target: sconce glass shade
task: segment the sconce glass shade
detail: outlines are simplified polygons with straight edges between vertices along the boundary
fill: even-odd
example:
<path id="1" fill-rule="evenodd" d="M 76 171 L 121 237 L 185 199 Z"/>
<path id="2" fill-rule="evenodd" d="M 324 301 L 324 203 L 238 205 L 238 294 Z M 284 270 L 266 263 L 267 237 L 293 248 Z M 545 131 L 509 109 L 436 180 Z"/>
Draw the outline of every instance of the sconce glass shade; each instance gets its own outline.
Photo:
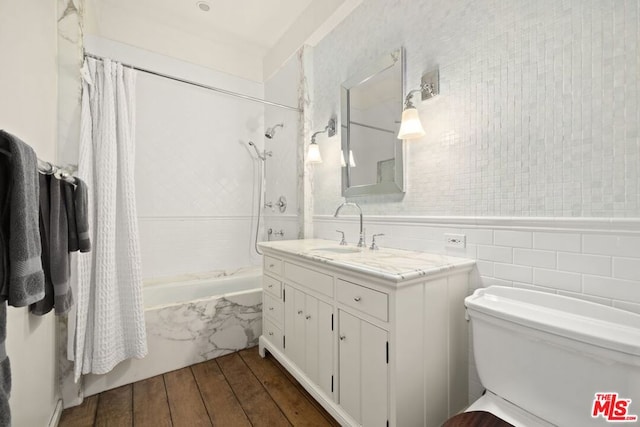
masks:
<path id="1" fill-rule="evenodd" d="M 322 160 L 318 145 L 316 142 L 312 142 L 309 146 L 308 148 L 307 157 L 307 161 L 310 163 L 322 163 Z"/>
<path id="2" fill-rule="evenodd" d="M 399 139 L 412 139 L 419 138 L 425 135 L 425 132 L 423 128 L 416 108 L 408 108 L 403 111 L 401 124 L 398 136 L 396 137 Z"/>

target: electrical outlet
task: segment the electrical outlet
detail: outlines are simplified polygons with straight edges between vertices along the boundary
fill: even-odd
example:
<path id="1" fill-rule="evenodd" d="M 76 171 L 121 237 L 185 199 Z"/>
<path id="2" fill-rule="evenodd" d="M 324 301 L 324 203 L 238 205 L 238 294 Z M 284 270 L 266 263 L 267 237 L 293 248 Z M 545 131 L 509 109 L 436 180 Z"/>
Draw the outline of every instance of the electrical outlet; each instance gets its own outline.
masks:
<path id="1" fill-rule="evenodd" d="M 445 247 L 450 248 L 455 248 L 462 249 L 466 247 L 466 235 L 462 234 L 445 234 Z"/>

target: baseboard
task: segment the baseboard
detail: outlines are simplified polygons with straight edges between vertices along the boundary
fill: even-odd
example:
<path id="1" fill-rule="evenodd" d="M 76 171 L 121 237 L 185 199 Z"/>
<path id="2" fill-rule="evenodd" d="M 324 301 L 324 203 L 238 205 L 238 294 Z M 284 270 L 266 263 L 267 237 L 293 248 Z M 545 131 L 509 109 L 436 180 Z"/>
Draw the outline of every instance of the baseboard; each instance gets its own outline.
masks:
<path id="1" fill-rule="evenodd" d="M 58 399 L 55 409 L 51 417 L 49 422 L 48 427 L 57 427 L 59 423 L 63 409 L 63 403 L 62 399 Z"/>

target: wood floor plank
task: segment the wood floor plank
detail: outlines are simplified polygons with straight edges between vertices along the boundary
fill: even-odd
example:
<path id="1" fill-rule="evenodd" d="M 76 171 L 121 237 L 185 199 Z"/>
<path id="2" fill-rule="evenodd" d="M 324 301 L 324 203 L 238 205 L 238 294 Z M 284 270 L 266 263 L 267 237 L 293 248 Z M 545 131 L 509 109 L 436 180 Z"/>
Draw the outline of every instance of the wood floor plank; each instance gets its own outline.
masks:
<path id="1" fill-rule="evenodd" d="M 272 355 L 268 354 L 267 358 L 280 370 L 282 374 L 292 382 L 296 387 L 311 403 L 324 417 L 328 421 L 330 425 L 336 427 L 340 427 L 340 424 L 322 407 L 295 378 L 292 374 L 287 371 Z"/>
<path id="2" fill-rule="evenodd" d="M 170 410 L 163 376 L 159 375 L 133 384 L 133 423 L 135 427 L 171 427 L 172 425 Z"/>
<path id="3" fill-rule="evenodd" d="M 255 348 L 244 350 L 239 352 L 244 361 L 261 383 L 294 427 L 295 426 L 328 426 L 332 425 L 325 418 L 287 377 L 275 366 L 270 358 L 262 359 Z"/>
<path id="4" fill-rule="evenodd" d="M 212 425 L 201 397 L 197 384 L 190 368 L 189 367 L 164 374 L 164 377 L 171 415 L 172 422 L 175 427 L 179 427 L 212 426 Z"/>
<path id="5" fill-rule="evenodd" d="M 195 378 L 210 418 L 214 426 L 252 427 L 250 422 L 215 360 L 209 360 L 209 361 L 191 366 Z"/>
<path id="6" fill-rule="evenodd" d="M 264 426 L 269 427 L 291 426 L 291 425 L 276 404 L 265 390 L 262 385 L 249 369 L 237 352 L 216 359 L 217 363 L 234 392 L 253 426 L 258 427 Z"/>
<path id="7" fill-rule="evenodd" d="M 133 419 L 132 414 L 132 385 L 130 384 L 101 393 L 98 400 L 95 423 L 95 427 L 128 427 L 132 426 Z"/>
<path id="8" fill-rule="evenodd" d="M 82 404 L 77 406 L 65 409 L 62 413 L 58 426 L 61 427 L 82 427 L 93 426 L 95 421 L 97 406 L 99 395 L 95 395 L 85 398 Z"/>

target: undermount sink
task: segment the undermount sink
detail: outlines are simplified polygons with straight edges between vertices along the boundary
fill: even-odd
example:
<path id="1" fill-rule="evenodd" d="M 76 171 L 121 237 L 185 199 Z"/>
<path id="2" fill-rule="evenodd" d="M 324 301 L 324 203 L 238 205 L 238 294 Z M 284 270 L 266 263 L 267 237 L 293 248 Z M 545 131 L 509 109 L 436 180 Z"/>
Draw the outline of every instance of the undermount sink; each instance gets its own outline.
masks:
<path id="1" fill-rule="evenodd" d="M 313 251 L 331 252 L 340 254 L 355 253 L 361 252 L 362 250 L 361 248 L 353 247 L 339 246 L 341 247 L 332 247 L 314 248 Z"/>

